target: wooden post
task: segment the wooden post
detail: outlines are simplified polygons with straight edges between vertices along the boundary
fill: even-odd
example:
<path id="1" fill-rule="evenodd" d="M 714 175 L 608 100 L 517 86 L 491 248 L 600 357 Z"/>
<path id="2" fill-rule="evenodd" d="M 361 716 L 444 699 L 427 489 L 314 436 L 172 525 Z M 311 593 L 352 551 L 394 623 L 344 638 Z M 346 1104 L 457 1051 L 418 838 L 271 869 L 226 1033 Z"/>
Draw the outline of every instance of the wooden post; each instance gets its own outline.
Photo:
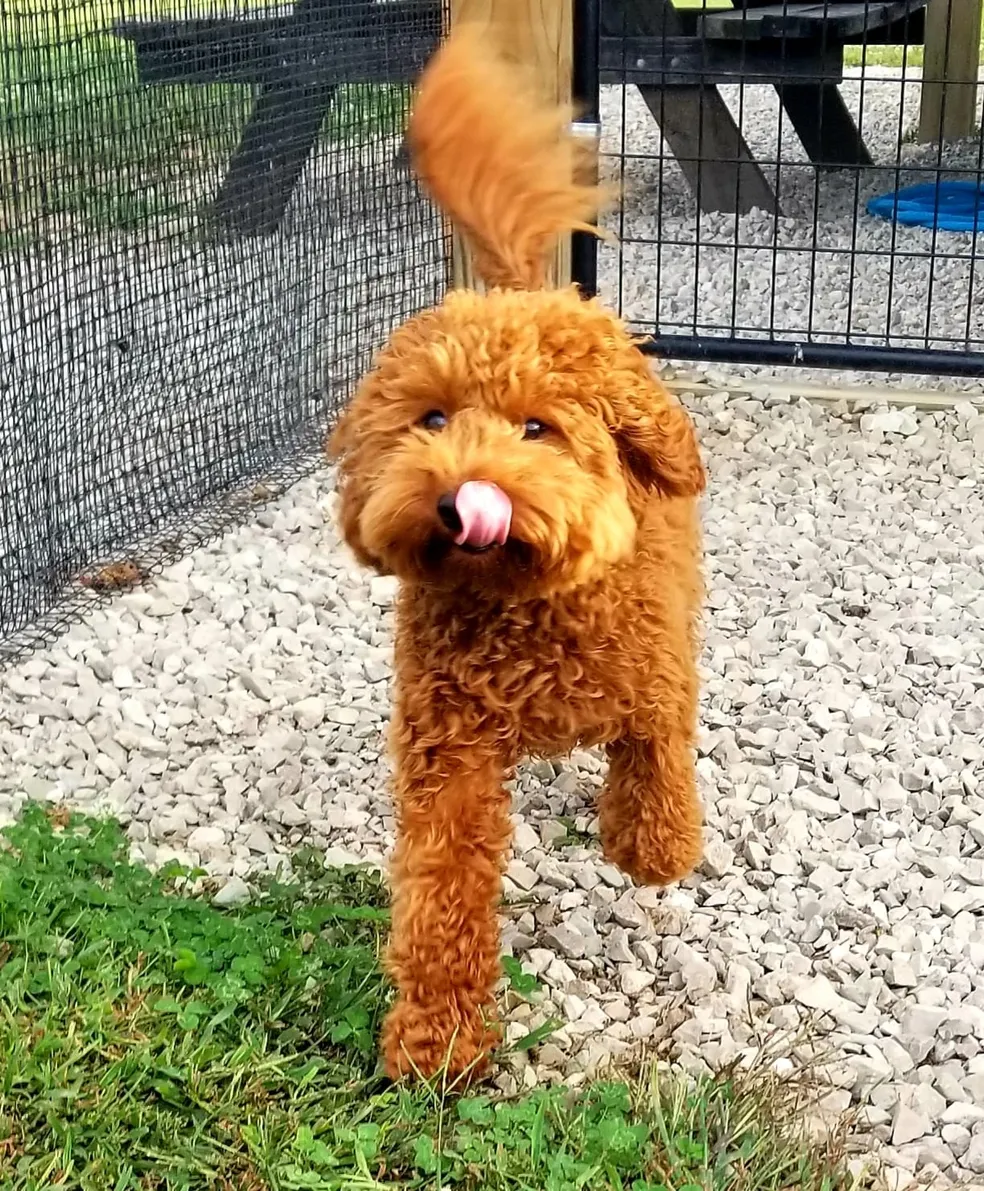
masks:
<path id="1" fill-rule="evenodd" d="M 451 0 L 451 25 L 462 22 L 487 25 L 506 56 L 514 62 L 532 70 L 541 87 L 544 98 L 558 104 L 570 103 L 571 97 L 572 63 L 572 0 Z M 453 283 L 456 287 L 482 289 L 482 284 L 475 276 L 469 251 L 456 232 L 453 237 L 452 264 Z M 549 286 L 563 286 L 569 284 L 571 277 L 570 243 L 566 236 L 559 246 L 546 281 Z"/>
<path id="2" fill-rule="evenodd" d="M 981 35 L 982 0 L 930 0 L 927 8 L 919 133 L 919 141 L 930 142 L 973 136 L 975 130 L 977 89 Z"/>

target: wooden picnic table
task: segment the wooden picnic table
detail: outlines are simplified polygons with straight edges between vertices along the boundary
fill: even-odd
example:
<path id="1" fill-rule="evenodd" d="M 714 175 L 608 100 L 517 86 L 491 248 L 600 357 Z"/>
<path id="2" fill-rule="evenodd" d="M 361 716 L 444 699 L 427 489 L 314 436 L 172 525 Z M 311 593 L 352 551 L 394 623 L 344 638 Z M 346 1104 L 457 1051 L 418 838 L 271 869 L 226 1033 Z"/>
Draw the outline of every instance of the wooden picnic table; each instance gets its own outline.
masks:
<path id="1" fill-rule="evenodd" d="M 777 203 L 772 187 L 750 152 L 739 127 L 718 90 L 720 84 L 774 85 L 783 107 L 812 162 L 821 170 L 871 165 L 871 157 L 839 91 L 846 45 L 917 44 L 922 41 L 924 0 L 870 0 L 818 3 L 807 0 L 745 0 L 741 7 L 712 10 L 674 7 L 658 0 L 623 0 L 602 5 L 601 82 L 636 84 L 704 211 L 748 212 L 756 207 L 774 213 Z"/>
<path id="2" fill-rule="evenodd" d="M 239 14 L 190 20 L 170 19 L 118 22 L 114 32 L 134 44 L 139 78 L 145 85 L 235 83 L 257 88 L 252 110 L 210 210 L 213 222 L 233 232 L 267 234 L 277 229 L 339 86 L 349 83 L 390 84 L 412 83 L 438 44 L 442 28 L 441 0 L 297 0 L 293 7 L 251 15 Z"/>
<path id="3" fill-rule="evenodd" d="M 602 84 L 637 85 L 704 211 L 776 211 L 776 196 L 717 88 L 726 83 L 773 85 L 813 164 L 822 169 L 864 166 L 872 159 L 838 90 L 846 45 L 916 44 L 922 41 L 925 0 L 868 0 L 837 2 L 744 0 L 741 8 L 719 10 L 675 8 L 670 0 L 601 0 L 600 61 Z M 268 233 L 277 229 L 339 85 L 349 83 L 411 83 L 439 42 L 442 28 L 442 0 L 296 0 L 293 8 L 255 15 L 122 22 L 115 32 L 134 44 L 140 81 L 148 85 L 230 82 L 256 86 L 257 98 L 212 206 L 213 220 L 238 233 Z"/>

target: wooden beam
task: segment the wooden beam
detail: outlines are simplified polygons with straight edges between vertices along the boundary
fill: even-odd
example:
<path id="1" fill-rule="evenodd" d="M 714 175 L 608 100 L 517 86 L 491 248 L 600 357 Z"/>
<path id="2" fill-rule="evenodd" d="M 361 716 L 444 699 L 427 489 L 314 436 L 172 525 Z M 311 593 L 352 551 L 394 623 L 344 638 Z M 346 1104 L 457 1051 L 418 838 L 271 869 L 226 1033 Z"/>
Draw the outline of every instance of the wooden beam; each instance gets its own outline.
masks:
<path id="1" fill-rule="evenodd" d="M 984 400 L 974 391 L 901 389 L 896 386 L 861 384 L 821 386 L 792 379 L 781 381 L 765 381 L 755 378 L 743 378 L 732 372 L 715 381 L 709 381 L 706 376 L 675 369 L 663 374 L 657 367 L 656 374 L 667 389 L 681 396 L 713 396 L 725 392 L 732 396 L 750 397 L 761 400 L 771 398 L 787 401 L 803 399 L 816 402 L 866 407 L 883 404 L 895 407 L 913 407 L 932 411 L 950 410 L 967 403 L 984 411 Z"/>
<path id="2" fill-rule="evenodd" d="M 465 22 L 485 25 L 508 58 L 534 72 L 544 98 L 554 103 L 565 104 L 571 100 L 573 38 L 571 0 L 451 0 L 451 25 Z M 481 283 L 475 276 L 469 251 L 456 232 L 453 238 L 452 270 L 455 287 L 482 289 Z M 571 281 L 570 242 L 566 237 L 559 247 L 548 275 L 548 285 L 565 286 Z"/>
<path id="3" fill-rule="evenodd" d="M 837 86 L 826 82 L 813 82 L 804 84 L 785 82 L 777 87 L 780 100 L 797 134 L 811 161 L 820 168 L 831 169 L 859 166 L 868 167 L 874 164 L 857 126 Z"/>
<path id="4" fill-rule="evenodd" d="M 977 90 L 981 37 L 982 0 L 930 0 L 927 10 L 919 130 L 919 140 L 924 143 L 973 136 L 976 122 Z"/>
<path id="5" fill-rule="evenodd" d="M 144 84 L 209 84 L 219 82 L 261 86 L 290 86 L 322 87 L 350 83 L 412 83 L 439 43 L 442 23 L 441 0 L 388 0 L 370 5 L 364 20 L 356 21 L 346 5 L 342 20 L 335 6 L 297 4 L 296 11 L 273 17 L 230 17 L 117 22 L 112 31 L 134 45 L 139 79 Z"/>
<path id="6" fill-rule="evenodd" d="M 329 111 L 336 90 L 334 86 L 265 85 L 260 89 L 218 192 L 206 214 L 215 227 L 237 234 L 270 235 L 278 229 L 303 170 L 316 144 L 320 129 Z"/>

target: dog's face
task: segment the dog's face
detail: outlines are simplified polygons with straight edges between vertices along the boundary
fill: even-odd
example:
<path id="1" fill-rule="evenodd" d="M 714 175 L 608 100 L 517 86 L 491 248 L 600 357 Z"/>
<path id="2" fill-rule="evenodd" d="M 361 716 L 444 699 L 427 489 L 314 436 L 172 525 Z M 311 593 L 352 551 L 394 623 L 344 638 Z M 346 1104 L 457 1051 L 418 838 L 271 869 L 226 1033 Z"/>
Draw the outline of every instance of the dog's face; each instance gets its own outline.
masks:
<path id="1" fill-rule="evenodd" d="M 632 553 L 639 518 L 651 496 L 692 497 L 702 491 L 704 476 L 690 420 L 682 409 L 670 403 L 620 324 L 597 304 L 584 302 L 572 291 L 527 293 L 497 291 L 485 296 L 462 291 L 395 331 L 331 436 L 330 452 L 340 460 L 340 513 L 343 536 L 361 561 L 380 572 L 447 589 L 469 588 L 494 596 L 546 596 L 588 582 Z"/>

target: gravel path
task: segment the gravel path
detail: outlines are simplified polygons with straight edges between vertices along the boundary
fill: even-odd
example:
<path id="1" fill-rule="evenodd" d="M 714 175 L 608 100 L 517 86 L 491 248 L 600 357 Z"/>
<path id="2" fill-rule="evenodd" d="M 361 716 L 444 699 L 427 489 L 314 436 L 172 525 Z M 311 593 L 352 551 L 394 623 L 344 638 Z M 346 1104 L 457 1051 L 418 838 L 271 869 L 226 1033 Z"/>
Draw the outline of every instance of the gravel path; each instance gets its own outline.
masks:
<path id="1" fill-rule="evenodd" d="M 904 227 L 866 214 L 867 199 L 918 182 L 980 176 L 983 149 L 980 137 L 939 146 L 914 144 L 911 134 L 919 118 L 920 71 L 875 68 L 862 83 L 857 70 L 849 70 L 840 91 L 859 126 L 876 165 L 860 172 L 814 170 L 770 86 L 720 88 L 750 147 L 778 194 L 783 211 L 779 217 L 758 210 L 742 217 L 698 213 L 692 193 L 637 89 L 603 88 L 603 153 L 627 153 L 623 178 L 627 193 L 624 218 L 609 221 L 622 237 L 621 273 L 615 246 L 602 247 L 599 264 L 599 285 L 610 301 L 621 291 L 623 314 L 670 334 L 728 335 L 733 322 L 739 335 L 763 338 L 773 325 L 779 338 L 802 338 L 809 328 L 818 342 L 884 343 L 887 334 L 894 346 L 984 350 L 984 241 L 970 234 Z M 936 377 L 904 378 L 906 386 L 980 389 L 980 382 Z M 870 375 L 843 371 L 835 378 L 842 382 L 870 381 Z M 607 158 L 605 172 L 618 174 L 618 159 Z"/>
<path id="2" fill-rule="evenodd" d="M 984 496 L 984 416 L 968 407 L 942 416 L 878 409 L 852 415 L 801 403 L 743 401 L 724 395 L 693 402 L 713 477 L 705 509 L 710 585 L 699 771 L 708 814 L 707 860 L 698 876 L 672 891 L 634 890 L 598 854 L 593 804 L 603 765 L 594 753 L 524 769 L 515 787 L 516 848 L 507 879 L 506 946 L 544 982 L 546 1003 L 511 1009 L 511 1038 L 556 1011 L 567 1024 L 527 1063 L 518 1059 L 498 1077 L 504 1087 L 582 1073 L 637 1043 L 668 1036 L 673 1054 L 693 1069 L 731 1058 L 763 1035 L 819 1013 L 831 1046 L 829 1111 L 858 1103 L 899 1171 L 984 1174 L 984 796 Z M 333 532 L 331 476 L 325 472 L 296 486 L 255 520 L 169 569 L 163 577 L 93 613 L 47 652 L 5 672 L 0 691 L 0 815 L 14 816 L 27 796 L 116 812 L 126 821 L 137 851 L 154 863 L 177 854 L 228 877 L 220 899 L 245 896 L 244 877 L 306 840 L 329 847 L 332 859 L 382 860 L 394 831 L 380 748 L 389 706 L 392 583 L 356 571 Z"/>

